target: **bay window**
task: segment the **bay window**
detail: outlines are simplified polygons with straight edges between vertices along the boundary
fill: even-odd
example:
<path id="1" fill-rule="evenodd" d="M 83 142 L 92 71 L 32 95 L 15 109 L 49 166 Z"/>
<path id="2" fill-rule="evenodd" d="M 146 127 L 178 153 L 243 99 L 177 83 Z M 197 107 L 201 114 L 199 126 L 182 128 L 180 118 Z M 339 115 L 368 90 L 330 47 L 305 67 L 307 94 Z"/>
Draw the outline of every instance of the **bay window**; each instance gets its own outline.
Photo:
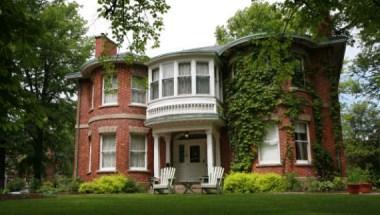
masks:
<path id="1" fill-rule="evenodd" d="M 152 70 L 150 89 L 151 89 L 150 96 L 151 100 L 156 99 L 159 97 L 159 70 L 160 69 L 156 68 Z"/>
<path id="2" fill-rule="evenodd" d="M 146 162 L 147 158 L 147 149 L 146 138 L 145 134 L 131 134 L 130 136 L 129 159 L 129 169 L 133 170 L 146 170 L 147 168 Z"/>
<path id="3" fill-rule="evenodd" d="M 279 141 L 278 126 L 274 124 L 273 124 L 266 126 L 266 132 L 263 143 L 259 146 L 259 163 L 262 164 L 280 164 L 280 158 Z"/>
<path id="4" fill-rule="evenodd" d="M 115 74 L 105 74 L 103 78 L 103 105 L 117 104 L 118 96 L 118 84 L 117 75 Z"/>
<path id="5" fill-rule="evenodd" d="M 116 137 L 114 133 L 110 134 L 102 134 L 101 137 L 101 146 L 100 157 L 100 169 L 103 170 L 115 170 L 116 164 Z"/>
<path id="6" fill-rule="evenodd" d="M 174 64 L 172 63 L 167 63 L 162 65 L 162 96 L 164 97 L 169 96 L 173 96 L 174 94 Z"/>
<path id="7" fill-rule="evenodd" d="M 296 159 L 297 163 L 308 163 L 310 159 L 309 150 L 309 144 L 308 131 L 308 127 L 307 123 L 303 122 L 296 122 L 294 126 L 295 131 L 294 132 L 295 137 L 296 155 Z"/>
<path id="8" fill-rule="evenodd" d="M 137 104 L 146 104 L 146 96 L 145 85 L 146 81 L 143 77 L 137 76 L 132 76 L 132 84 L 131 82 L 132 88 L 131 86 L 132 94 L 132 103 Z"/>
<path id="9" fill-rule="evenodd" d="M 191 84 L 192 86 L 191 79 L 191 63 L 187 62 L 188 63 L 179 63 L 178 66 L 178 95 L 189 94 L 193 93 L 192 92 Z"/>
<path id="10" fill-rule="evenodd" d="M 209 94 L 210 92 L 210 80 L 209 67 L 209 63 L 207 62 L 197 62 L 196 65 L 196 93 L 199 94 Z"/>

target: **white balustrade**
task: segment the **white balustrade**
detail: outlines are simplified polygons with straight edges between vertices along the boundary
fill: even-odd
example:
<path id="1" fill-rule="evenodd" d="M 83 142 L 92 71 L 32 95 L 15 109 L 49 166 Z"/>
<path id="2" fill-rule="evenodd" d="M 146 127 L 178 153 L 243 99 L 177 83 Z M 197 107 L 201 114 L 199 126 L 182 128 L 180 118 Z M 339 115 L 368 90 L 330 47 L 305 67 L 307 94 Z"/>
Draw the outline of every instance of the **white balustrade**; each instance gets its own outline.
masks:
<path id="1" fill-rule="evenodd" d="M 147 112 L 147 119 L 163 116 L 171 115 L 186 114 L 197 114 L 217 113 L 217 106 L 219 105 L 217 100 L 213 97 L 197 98 L 192 97 L 184 98 L 174 98 L 176 97 L 168 99 L 155 101 L 148 105 Z"/>

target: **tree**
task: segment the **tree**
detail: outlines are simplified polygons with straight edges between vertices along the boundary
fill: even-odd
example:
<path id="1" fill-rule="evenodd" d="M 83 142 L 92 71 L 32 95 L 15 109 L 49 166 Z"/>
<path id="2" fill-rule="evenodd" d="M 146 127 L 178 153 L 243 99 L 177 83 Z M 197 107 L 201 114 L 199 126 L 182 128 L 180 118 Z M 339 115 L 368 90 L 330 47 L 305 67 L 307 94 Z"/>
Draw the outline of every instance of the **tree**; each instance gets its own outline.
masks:
<path id="1" fill-rule="evenodd" d="M 88 38 L 84 36 L 86 32 L 85 21 L 79 16 L 78 11 L 79 6 L 75 3 L 66 3 L 59 0 L 45 3 L 39 12 L 36 15 L 40 29 L 40 34 L 24 48 L 18 51 L 16 57 L 22 78 L 21 83 L 26 96 L 23 102 L 23 112 L 21 120 L 23 124 L 23 130 L 27 136 L 25 143 L 31 148 L 25 159 L 31 160 L 35 178 L 41 179 L 44 172 L 44 165 L 49 159 L 48 154 L 63 149 L 72 144 L 72 138 L 73 134 L 75 106 L 74 102 L 70 99 L 74 92 L 74 86 L 65 79 L 65 75 L 78 70 L 83 63 L 88 59 L 92 47 Z"/>
<path id="2" fill-rule="evenodd" d="M 16 52 L 26 46 L 30 42 L 35 39 L 34 37 L 39 31 L 39 27 L 36 22 L 36 17 L 33 16 L 34 12 L 37 11 L 42 3 L 42 1 L 0 1 L 0 21 L 2 26 L 0 33 L 0 102 L 1 109 L 0 116 L 0 189 L 3 188 L 4 184 L 6 160 L 6 153 L 18 146 L 15 142 L 13 137 L 19 132 L 22 125 L 18 119 L 20 118 L 23 93 L 20 81 L 22 77 L 19 72 L 18 63 L 15 59 Z"/>
<path id="3" fill-rule="evenodd" d="M 163 28 L 163 20 L 162 15 L 166 13 L 170 7 L 166 4 L 165 0 L 137 0 L 133 1 L 125 0 L 97 0 L 101 7 L 98 10 L 100 16 L 105 18 L 111 22 L 112 32 L 120 44 L 124 42 L 125 39 L 127 39 L 130 50 L 138 54 L 143 54 L 146 48 L 148 41 L 153 41 L 153 47 L 159 47 L 159 40 L 160 32 Z"/>
<path id="4" fill-rule="evenodd" d="M 343 113 L 343 131 L 346 148 L 346 154 L 348 162 L 351 167 L 359 167 L 365 169 L 370 169 L 373 174 L 378 177 L 380 176 L 380 111 L 376 105 L 367 101 L 363 101 L 361 102 L 354 103 Z"/>
<path id="5" fill-rule="evenodd" d="M 217 27 L 215 33 L 217 43 L 221 45 L 244 36 L 255 33 L 284 33 L 285 30 L 288 33 L 304 33 L 305 29 L 301 28 L 300 24 L 298 21 L 298 14 L 282 10 L 276 5 L 265 3 L 258 1 L 259 2 L 254 2 L 248 7 L 242 10 L 237 11 L 234 16 L 230 18 L 227 22 L 226 26 L 222 25 Z M 288 19 L 290 15 L 291 19 Z"/>
<path id="6" fill-rule="evenodd" d="M 290 10 L 294 10 L 299 12 L 303 24 L 311 27 L 316 36 L 344 35 L 350 38 L 351 45 L 357 38 L 360 45 L 361 51 L 354 61 L 354 65 L 350 68 L 354 77 L 362 82 L 363 86 L 363 93 L 374 98 L 380 98 L 380 69 L 379 65 L 380 59 L 380 13 L 377 12 L 380 10 L 380 0 L 363 0 L 359 1 L 351 0 L 327 0 L 322 2 L 317 0 L 286 0 L 281 6 Z"/>

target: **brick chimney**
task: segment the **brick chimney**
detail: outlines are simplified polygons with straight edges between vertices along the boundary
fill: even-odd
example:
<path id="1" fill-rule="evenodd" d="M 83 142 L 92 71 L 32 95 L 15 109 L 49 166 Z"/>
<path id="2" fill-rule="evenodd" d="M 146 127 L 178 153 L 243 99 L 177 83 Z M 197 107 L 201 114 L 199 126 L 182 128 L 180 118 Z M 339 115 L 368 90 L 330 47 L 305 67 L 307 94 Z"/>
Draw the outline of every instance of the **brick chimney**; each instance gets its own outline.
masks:
<path id="1" fill-rule="evenodd" d="M 112 56 L 117 54 L 117 44 L 110 39 L 104 34 L 103 33 L 100 35 L 95 37 L 96 41 L 95 42 L 95 57 L 104 56 Z"/>

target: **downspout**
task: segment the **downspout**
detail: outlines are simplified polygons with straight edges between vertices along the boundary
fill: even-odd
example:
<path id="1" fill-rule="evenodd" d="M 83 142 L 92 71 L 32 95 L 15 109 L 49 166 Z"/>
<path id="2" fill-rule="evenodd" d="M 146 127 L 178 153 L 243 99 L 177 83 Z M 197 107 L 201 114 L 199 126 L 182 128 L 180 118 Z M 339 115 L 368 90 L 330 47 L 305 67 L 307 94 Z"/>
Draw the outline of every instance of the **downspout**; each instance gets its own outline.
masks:
<path id="1" fill-rule="evenodd" d="M 80 109 L 81 99 L 80 101 L 81 93 L 81 89 L 79 84 L 79 80 L 78 78 L 77 85 L 78 91 L 77 106 L 76 117 L 75 130 L 76 128 L 75 135 L 75 141 L 74 160 L 74 166 L 73 177 L 76 178 L 78 177 L 78 166 L 79 160 L 78 162 L 79 148 L 79 144 L 80 126 Z"/>

